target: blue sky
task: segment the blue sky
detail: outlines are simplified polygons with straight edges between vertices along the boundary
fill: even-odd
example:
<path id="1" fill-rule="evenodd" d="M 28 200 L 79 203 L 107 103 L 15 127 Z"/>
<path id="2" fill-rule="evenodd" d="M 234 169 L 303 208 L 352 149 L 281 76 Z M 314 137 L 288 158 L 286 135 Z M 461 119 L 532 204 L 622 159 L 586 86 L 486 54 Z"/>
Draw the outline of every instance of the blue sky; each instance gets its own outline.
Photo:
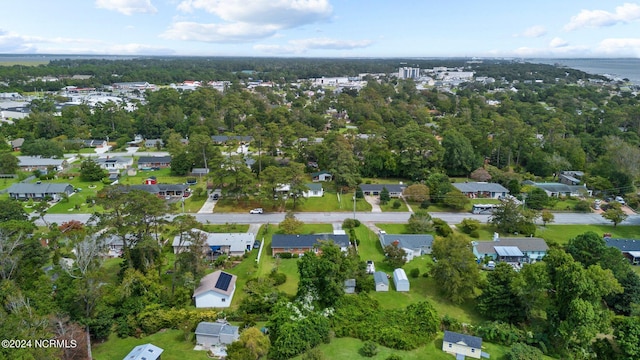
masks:
<path id="1" fill-rule="evenodd" d="M 640 57 L 640 2 L 630 2 L 582 0 L 543 0 L 531 1 L 497 0 L 480 1 L 388 0 L 54 0 L 5 0 L 0 7 L 3 15 L 0 24 L 0 53 L 151 55 L 349 57 L 602 57 Z"/>

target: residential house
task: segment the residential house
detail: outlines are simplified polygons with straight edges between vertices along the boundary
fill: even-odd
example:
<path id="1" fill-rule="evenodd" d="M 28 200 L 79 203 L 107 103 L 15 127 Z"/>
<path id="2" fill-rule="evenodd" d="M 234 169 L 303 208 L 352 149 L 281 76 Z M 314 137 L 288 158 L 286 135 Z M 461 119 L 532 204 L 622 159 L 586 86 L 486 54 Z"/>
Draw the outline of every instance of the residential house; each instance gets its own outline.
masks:
<path id="1" fill-rule="evenodd" d="M 157 168 L 165 168 L 170 167 L 171 163 L 171 156 L 141 156 L 138 160 L 138 168 L 140 169 L 147 170 Z"/>
<path id="2" fill-rule="evenodd" d="M 193 296 L 196 308 L 221 307 L 230 307 L 236 287 L 237 276 L 219 270 L 207 275 L 201 279 L 199 287 L 195 290 Z"/>
<path id="3" fill-rule="evenodd" d="M 190 173 L 191 175 L 196 176 L 206 176 L 210 172 L 208 168 L 193 168 Z"/>
<path id="4" fill-rule="evenodd" d="M 640 239 L 626 239 L 605 237 L 605 242 L 607 246 L 615 247 L 620 250 L 625 257 L 634 265 L 640 265 Z"/>
<path id="5" fill-rule="evenodd" d="M 195 330 L 196 340 L 196 344 L 208 348 L 220 345 L 228 345 L 239 339 L 239 327 L 231 325 L 225 320 L 218 320 L 215 322 L 200 322 Z"/>
<path id="6" fill-rule="evenodd" d="M 150 193 L 164 198 L 187 197 L 190 195 L 189 186 L 185 184 L 142 184 L 140 185 L 132 185 L 125 187 L 123 191 L 128 191 L 125 189 L 135 190 L 139 190 L 146 191 Z"/>
<path id="7" fill-rule="evenodd" d="M 346 279 L 344 282 L 344 290 L 346 294 L 353 294 L 355 293 L 356 285 L 356 279 Z"/>
<path id="8" fill-rule="evenodd" d="M 376 292 L 388 292 L 389 290 L 389 281 L 388 277 L 386 273 L 381 271 L 377 271 L 373 274 L 374 276 L 375 288 Z"/>
<path id="9" fill-rule="evenodd" d="M 108 144 L 106 140 L 94 139 L 91 139 L 87 140 L 80 140 L 82 143 L 83 147 L 88 148 L 104 148 L 108 147 Z"/>
<path id="10" fill-rule="evenodd" d="M 552 182 L 538 183 L 530 181 L 524 181 L 523 184 L 530 185 L 543 189 L 549 197 L 572 196 L 576 197 L 591 196 L 592 194 L 592 190 L 587 189 L 585 185 L 569 185 L 561 183 L 556 182 Z"/>
<path id="11" fill-rule="evenodd" d="M 445 352 L 455 355 L 457 359 L 463 359 L 467 356 L 473 358 L 480 359 L 481 357 L 489 357 L 488 354 L 483 354 L 481 350 L 482 348 L 482 338 L 478 337 L 449 331 L 445 331 L 444 334 L 442 349 Z"/>
<path id="12" fill-rule="evenodd" d="M 24 200 L 32 199 L 37 200 L 42 200 L 46 198 L 50 198 L 54 201 L 60 200 L 64 194 L 71 195 L 74 191 L 73 186 L 68 183 L 45 183 L 38 181 L 35 183 L 16 183 L 9 187 L 7 191 L 11 199 Z"/>
<path id="13" fill-rule="evenodd" d="M 180 253 L 188 248 L 191 244 L 190 238 L 194 236 L 198 236 L 204 241 L 208 255 L 225 254 L 232 256 L 241 256 L 247 251 L 251 251 L 256 238 L 254 233 L 210 233 L 197 229 L 192 229 L 189 233 L 185 233 L 176 235 L 172 243 L 174 254 Z"/>
<path id="14" fill-rule="evenodd" d="M 320 172 L 315 172 L 311 173 L 312 181 L 315 182 L 321 182 L 330 181 L 334 178 L 333 177 L 331 173 L 326 171 L 318 171 Z"/>
<path id="15" fill-rule="evenodd" d="M 213 135 L 215 136 L 211 136 L 211 138 L 215 144 L 226 144 L 230 142 L 236 142 L 242 144 L 247 144 L 253 141 L 253 137 L 251 136 L 237 136 L 217 135 Z"/>
<path id="16" fill-rule="evenodd" d="M 18 138 L 11 141 L 10 142 L 11 148 L 12 146 L 12 151 L 20 151 L 23 144 L 25 140 L 24 138 Z"/>
<path id="17" fill-rule="evenodd" d="M 364 195 L 375 196 L 379 196 L 383 189 L 386 188 L 389 193 L 390 197 L 395 198 L 399 198 L 402 194 L 404 190 L 407 186 L 403 184 L 361 184 L 360 187 Z"/>
<path id="18" fill-rule="evenodd" d="M 125 170 L 133 166 L 133 158 L 129 157 L 120 157 L 111 157 L 99 158 L 95 161 L 100 167 L 109 171 L 110 172 L 121 170 Z"/>
<path id="19" fill-rule="evenodd" d="M 33 171 L 38 170 L 46 174 L 49 169 L 53 169 L 55 171 L 60 171 L 67 165 L 67 161 L 63 159 L 44 158 L 37 156 L 17 156 L 19 162 L 19 166 L 22 171 L 29 172 Z"/>
<path id="20" fill-rule="evenodd" d="M 164 143 L 162 139 L 146 139 L 144 143 L 144 147 L 148 149 L 153 149 L 162 148 L 164 145 Z"/>
<path id="21" fill-rule="evenodd" d="M 302 193 L 305 198 L 316 197 L 320 197 L 324 196 L 324 191 L 322 185 L 323 184 L 315 183 L 310 183 L 306 184 L 306 185 L 308 189 Z"/>
<path id="22" fill-rule="evenodd" d="M 466 182 L 464 183 L 454 183 L 452 184 L 455 188 L 459 190 L 465 195 L 470 198 L 488 198 L 497 199 L 505 197 L 510 191 L 501 185 L 496 183 L 480 182 Z"/>
<path id="23" fill-rule="evenodd" d="M 494 233 L 493 241 L 476 241 L 472 242 L 474 255 L 479 259 L 484 259 L 488 257 L 495 261 L 501 261 L 515 264 L 520 263 L 532 263 L 541 260 L 546 254 L 549 248 L 544 239 L 533 237 L 510 237 L 502 238 L 496 233 Z"/>
<path id="24" fill-rule="evenodd" d="M 310 234 L 306 235 L 294 234 L 273 234 L 271 247 L 273 256 L 282 253 L 289 253 L 301 256 L 307 251 L 312 251 L 318 254 L 321 242 L 332 242 L 340 247 L 342 251 L 347 251 L 350 244 L 348 235 L 344 234 Z"/>
<path id="25" fill-rule="evenodd" d="M 393 275 L 395 287 L 397 292 L 408 292 L 410 289 L 410 284 L 407 276 L 403 268 L 398 268 L 394 270 Z"/>
<path id="26" fill-rule="evenodd" d="M 579 185 L 581 182 L 581 180 L 573 176 L 567 174 L 561 173 L 559 176 L 559 181 L 560 183 L 572 186 Z"/>
<path id="27" fill-rule="evenodd" d="M 405 257 L 406 261 L 411 261 L 414 257 L 427 254 L 431 254 L 431 247 L 434 240 L 433 236 L 429 234 L 388 234 L 384 231 L 379 231 L 379 237 L 380 243 L 383 249 L 388 245 L 395 244 L 406 252 L 406 256 Z"/>
<path id="28" fill-rule="evenodd" d="M 160 360 L 162 354 L 164 350 L 150 343 L 137 346 L 122 359 L 124 360 Z"/>

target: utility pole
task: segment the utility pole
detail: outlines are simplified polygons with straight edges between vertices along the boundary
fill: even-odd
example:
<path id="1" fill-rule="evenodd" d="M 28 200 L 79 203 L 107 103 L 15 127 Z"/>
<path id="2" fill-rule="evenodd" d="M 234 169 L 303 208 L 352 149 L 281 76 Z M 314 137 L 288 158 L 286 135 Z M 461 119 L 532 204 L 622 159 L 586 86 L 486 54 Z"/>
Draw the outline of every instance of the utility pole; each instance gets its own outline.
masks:
<path id="1" fill-rule="evenodd" d="M 353 218 L 355 221 L 356 217 L 356 198 L 355 193 L 354 191 L 353 200 Z"/>

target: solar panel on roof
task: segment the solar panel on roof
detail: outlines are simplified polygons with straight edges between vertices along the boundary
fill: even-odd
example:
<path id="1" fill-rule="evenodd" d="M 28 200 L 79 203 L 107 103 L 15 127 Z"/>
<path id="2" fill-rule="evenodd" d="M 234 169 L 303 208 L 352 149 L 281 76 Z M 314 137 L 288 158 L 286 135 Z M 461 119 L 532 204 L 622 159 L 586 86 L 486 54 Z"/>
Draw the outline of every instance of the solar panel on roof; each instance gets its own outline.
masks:
<path id="1" fill-rule="evenodd" d="M 219 277 L 215 285 L 215 288 L 225 291 L 227 291 L 229 286 L 232 279 L 232 275 L 222 272 L 221 272 Z"/>

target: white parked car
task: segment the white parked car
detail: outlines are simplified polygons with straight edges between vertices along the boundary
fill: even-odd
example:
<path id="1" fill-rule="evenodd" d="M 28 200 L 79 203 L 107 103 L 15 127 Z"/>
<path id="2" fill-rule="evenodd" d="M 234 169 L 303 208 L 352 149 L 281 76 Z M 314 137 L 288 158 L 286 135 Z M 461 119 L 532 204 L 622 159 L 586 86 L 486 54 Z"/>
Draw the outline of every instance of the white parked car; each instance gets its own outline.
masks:
<path id="1" fill-rule="evenodd" d="M 369 260 L 366 262 L 367 266 L 366 270 L 367 274 L 373 274 L 375 271 L 375 266 L 373 261 L 371 260 Z"/>
<path id="2" fill-rule="evenodd" d="M 263 214 L 263 209 L 261 208 L 256 208 L 251 210 L 248 212 L 251 214 Z"/>
<path id="3" fill-rule="evenodd" d="M 615 201 L 623 205 L 625 205 L 625 200 L 620 196 L 616 196 L 615 199 Z"/>

